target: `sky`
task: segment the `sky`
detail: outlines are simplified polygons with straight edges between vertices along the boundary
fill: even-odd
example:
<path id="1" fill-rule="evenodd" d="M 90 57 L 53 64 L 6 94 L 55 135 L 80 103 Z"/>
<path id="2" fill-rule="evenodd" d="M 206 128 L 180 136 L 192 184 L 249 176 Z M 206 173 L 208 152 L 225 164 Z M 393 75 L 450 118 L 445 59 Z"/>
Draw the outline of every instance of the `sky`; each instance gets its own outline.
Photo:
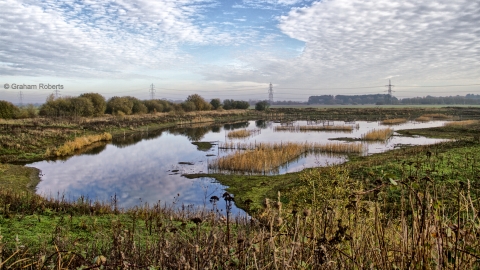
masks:
<path id="1" fill-rule="evenodd" d="M 268 100 L 269 83 L 273 83 L 274 101 L 283 100 L 306 101 L 310 95 L 341 94 L 385 94 L 390 79 L 393 85 L 393 95 L 399 98 L 433 95 L 440 96 L 480 94 L 480 1 L 462 0 L 423 1 L 419 0 L 330 0 L 318 1 L 296 0 L 66 0 L 1 0 L 0 5 L 0 99 L 18 103 L 21 91 L 23 103 L 43 102 L 56 88 L 58 96 L 75 96 L 87 92 L 98 92 L 106 97 L 130 95 L 142 99 L 150 99 L 149 88 L 153 83 L 156 97 L 183 101 L 188 95 L 196 93 L 206 98 Z M 30 84 L 37 89 L 26 89 Z"/>

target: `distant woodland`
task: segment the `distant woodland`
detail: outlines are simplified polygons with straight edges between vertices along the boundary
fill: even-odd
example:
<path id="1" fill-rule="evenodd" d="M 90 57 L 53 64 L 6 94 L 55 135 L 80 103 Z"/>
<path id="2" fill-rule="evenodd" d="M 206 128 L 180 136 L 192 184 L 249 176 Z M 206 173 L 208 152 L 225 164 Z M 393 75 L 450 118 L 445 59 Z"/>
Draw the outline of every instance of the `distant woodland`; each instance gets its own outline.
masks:
<path id="1" fill-rule="evenodd" d="M 405 98 L 400 100 L 393 96 L 389 96 L 388 94 L 374 94 L 372 95 L 332 95 L 310 96 L 308 100 L 308 104 L 342 105 L 355 105 L 372 104 L 381 105 L 388 104 L 411 105 L 426 105 L 430 104 L 435 105 L 457 105 L 461 104 L 470 105 L 480 105 L 480 95 L 468 94 L 465 96 L 454 96 L 438 97 L 430 96 L 409 98 Z"/>

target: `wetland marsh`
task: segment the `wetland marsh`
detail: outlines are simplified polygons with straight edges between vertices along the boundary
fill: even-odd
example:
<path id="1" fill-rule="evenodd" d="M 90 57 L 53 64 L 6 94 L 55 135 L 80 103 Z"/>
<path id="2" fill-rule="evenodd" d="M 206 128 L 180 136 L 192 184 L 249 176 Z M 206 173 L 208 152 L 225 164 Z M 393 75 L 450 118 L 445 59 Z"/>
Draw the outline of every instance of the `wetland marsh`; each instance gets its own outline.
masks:
<path id="1" fill-rule="evenodd" d="M 225 149 L 225 145 L 243 144 L 250 145 L 300 143 L 330 144 L 334 143 L 344 145 L 361 144 L 363 149 L 359 155 L 367 155 L 386 151 L 407 145 L 422 145 L 438 143 L 446 140 L 414 136 L 401 136 L 396 133 L 385 141 L 361 141 L 362 135 L 374 129 L 386 128 L 379 122 L 358 121 L 354 123 L 347 123 L 343 121 L 333 121 L 313 123 L 305 121 L 281 122 L 259 120 L 220 125 L 177 128 L 172 128 L 153 134 L 143 133 L 136 136 L 116 137 L 111 144 L 102 144 L 84 153 L 63 159 L 35 162 L 27 165 L 41 170 L 42 174 L 36 192 L 45 196 L 64 196 L 72 201 L 81 196 L 85 196 L 91 199 L 108 202 L 114 196 L 118 197 L 119 207 L 130 207 L 147 203 L 152 204 L 158 202 L 196 207 L 208 205 L 208 199 L 212 196 L 221 197 L 227 187 L 210 177 L 191 179 L 181 176 L 186 174 L 233 173 L 226 170 L 209 171 L 209 166 L 219 159 L 247 151 L 240 149 Z M 337 164 L 345 162 L 352 153 L 332 153 L 328 151 L 313 152 L 298 154 L 270 170 L 234 172 L 244 174 L 262 174 L 273 175 L 300 171 L 305 168 Z M 408 122 L 388 127 L 394 130 L 438 127 L 443 125 L 445 121 L 432 121 L 430 122 Z M 250 135 L 245 137 L 232 137 L 227 135 L 236 130 L 247 130 Z M 350 128 L 333 129 L 329 127 L 341 126 Z M 243 212 L 234 207 L 234 212 Z M 292 126 L 293 129 L 281 129 Z M 349 139 L 358 141 L 349 143 Z M 298 126 L 311 128 L 294 128 Z"/>

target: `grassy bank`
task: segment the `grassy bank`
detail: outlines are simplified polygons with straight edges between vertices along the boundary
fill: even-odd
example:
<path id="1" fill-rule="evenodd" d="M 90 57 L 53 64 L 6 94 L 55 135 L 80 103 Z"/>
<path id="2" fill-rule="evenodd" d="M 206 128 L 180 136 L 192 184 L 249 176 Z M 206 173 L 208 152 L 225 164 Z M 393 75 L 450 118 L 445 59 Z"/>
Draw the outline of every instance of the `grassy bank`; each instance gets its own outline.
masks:
<path id="1" fill-rule="evenodd" d="M 9 189 L 21 191 L 34 191 L 36 186 L 40 180 L 39 175 L 39 170 L 35 168 L 27 167 L 19 165 L 5 164 L 0 164 L 0 189 Z"/>

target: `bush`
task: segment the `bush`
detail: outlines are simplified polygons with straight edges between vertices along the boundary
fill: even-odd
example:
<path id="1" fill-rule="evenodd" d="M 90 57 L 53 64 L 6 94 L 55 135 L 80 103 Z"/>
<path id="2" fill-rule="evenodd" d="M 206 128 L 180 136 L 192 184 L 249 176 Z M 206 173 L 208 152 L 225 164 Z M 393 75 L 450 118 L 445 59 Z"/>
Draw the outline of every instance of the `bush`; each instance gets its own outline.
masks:
<path id="1" fill-rule="evenodd" d="M 163 104 L 157 100 L 146 100 L 144 101 L 143 102 L 146 107 L 147 107 L 148 113 L 163 112 L 164 108 Z"/>
<path id="2" fill-rule="evenodd" d="M 15 118 L 15 116 L 19 113 L 19 109 L 16 106 L 9 102 L 8 101 L 0 100 L 0 118 L 6 119 L 10 119 Z"/>
<path id="3" fill-rule="evenodd" d="M 128 115 L 132 114 L 133 105 L 134 105 L 132 101 L 129 98 L 125 97 L 120 97 L 116 96 L 111 98 L 107 101 L 107 104 L 106 113 L 111 114 L 117 114 L 120 112 L 124 114 Z"/>
<path id="4" fill-rule="evenodd" d="M 195 105 L 195 109 L 199 111 L 210 110 L 212 109 L 212 105 L 204 100 L 201 96 L 197 94 L 194 94 L 187 97 L 186 102 L 191 102 Z"/>
<path id="5" fill-rule="evenodd" d="M 19 119 L 30 118 L 35 118 L 37 115 L 37 111 L 36 107 L 32 104 L 29 104 L 25 106 L 20 108 L 15 118 Z"/>
<path id="6" fill-rule="evenodd" d="M 94 106 L 92 102 L 89 98 L 83 97 L 73 97 L 75 98 L 70 98 L 70 105 L 69 112 L 70 110 L 70 115 L 76 117 L 82 116 L 83 117 L 90 117 L 94 115 Z"/>
<path id="7" fill-rule="evenodd" d="M 43 104 L 40 108 L 39 114 L 43 116 L 52 117 L 61 117 L 72 116 L 72 111 L 74 111 L 71 107 L 71 97 L 64 97 L 55 99 L 53 95 L 50 95 L 47 99 L 46 103 Z"/>
<path id="8" fill-rule="evenodd" d="M 247 101 L 236 101 L 232 99 L 225 99 L 223 103 L 223 108 L 227 110 L 236 109 L 248 109 L 250 105 Z"/>
<path id="9" fill-rule="evenodd" d="M 269 109 L 270 105 L 268 101 L 264 100 L 264 101 L 257 102 L 255 106 L 255 109 L 258 111 L 264 111 Z"/>
<path id="10" fill-rule="evenodd" d="M 210 102 L 211 105 L 214 110 L 217 110 L 219 107 L 220 109 L 221 103 L 220 99 L 216 98 L 217 99 L 212 99 Z"/>
<path id="11" fill-rule="evenodd" d="M 191 101 L 186 101 L 181 104 L 182 109 L 186 112 L 196 111 L 195 110 L 197 109 L 195 103 Z"/>
<path id="12" fill-rule="evenodd" d="M 136 98 L 134 97 L 129 96 L 125 97 L 127 98 L 133 103 L 132 110 L 132 114 L 143 114 L 148 112 L 148 108 L 143 104 L 143 102 Z"/>
<path id="13" fill-rule="evenodd" d="M 85 93 L 79 96 L 82 97 L 86 98 L 90 100 L 93 106 L 93 115 L 96 116 L 100 116 L 104 114 L 106 109 L 106 102 L 105 98 L 101 95 L 97 93 Z"/>

